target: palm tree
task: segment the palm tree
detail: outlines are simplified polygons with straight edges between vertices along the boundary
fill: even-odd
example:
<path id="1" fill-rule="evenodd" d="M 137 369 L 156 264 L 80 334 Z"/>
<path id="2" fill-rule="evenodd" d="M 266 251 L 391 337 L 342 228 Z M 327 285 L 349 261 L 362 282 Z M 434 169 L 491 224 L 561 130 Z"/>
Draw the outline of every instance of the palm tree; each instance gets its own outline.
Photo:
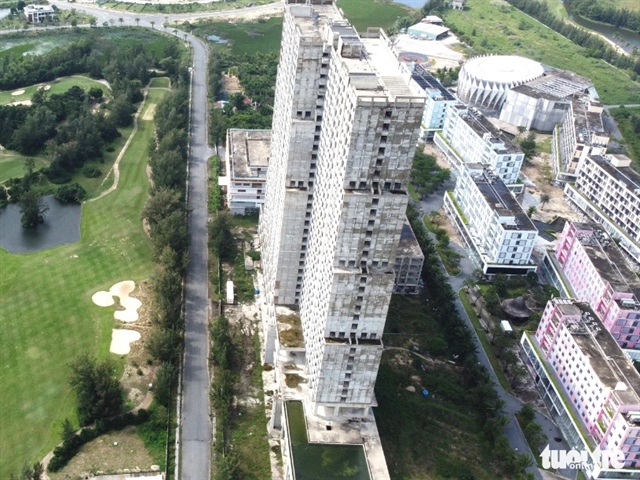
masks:
<path id="1" fill-rule="evenodd" d="M 120 24 L 120 26 L 122 26 L 124 22 L 124 20 L 121 16 L 118 20 Z"/>
<path id="2" fill-rule="evenodd" d="M 152 27 L 152 29 L 155 29 L 155 21 L 151 20 L 153 21 L 150 21 L 150 23 Z"/>
<path id="3" fill-rule="evenodd" d="M 549 202 L 550 201 L 550 197 L 548 194 L 544 193 L 540 195 L 540 210 L 542 210 L 545 204 Z"/>
<path id="4" fill-rule="evenodd" d="M 115 24 L 115 21 L 112 17 L 109 21 L 112 26 Z"/>
<path id="5" fill-rule="evenodd" d="M 135 18 L 136 25 L 139 26 L 139 22 L 140 20 L 139 18 Z"/>
<path id="6" fill-rule="evenodd" d="M 105 20 L 102 24 L 103 27 L 108 27 L 109 25 L 110 24 L 106 21 Z"/>
<path id="7" fill-rule="evenodd" d="M 95 18 L 91 18 L 89 21 L 90 27 L 95 27 L 97 24 L 97 20 Z"/>
<path id="8" fill-rule="evenodd" d="M 530 217 L 534 214 L 537 210 L 536 206 L 533 206 L 533 205 L 529 207 L 527 211 L 527 216 Z"/>
<path id="9" fill-rule="evenodd" d="M 174 35 L 177 35 L 178 34 L 178 30 L 176 29 L 174 29 L 173 32 Z"/>

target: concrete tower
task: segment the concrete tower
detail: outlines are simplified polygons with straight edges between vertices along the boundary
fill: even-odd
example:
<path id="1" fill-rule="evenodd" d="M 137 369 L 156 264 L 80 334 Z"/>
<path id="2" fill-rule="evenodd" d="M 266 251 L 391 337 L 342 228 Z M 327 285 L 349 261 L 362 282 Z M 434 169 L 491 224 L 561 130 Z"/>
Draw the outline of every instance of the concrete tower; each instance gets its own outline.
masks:
<path id="1" fill-rule="evenodd" d="M 383 347 L 381 341 L 394 281 L 393 268 L 407 204 L 406 186 L 408 182 L 425 100 L 424 94 L 410 86 L 410 74 L 402 72 L 386 35 L 377 28 L 359 36 L 332 3 L 306 5 L 289 3 L 286 8 L 273 127 L 273 144 L 267 184 L 267 198 L 260 227 L 264 261 L 264 277 L 268 303 L 299 304 L 305 346 L 310 399 L 318 413 L 365 415 L 374 403 L 373 391 Z"/>

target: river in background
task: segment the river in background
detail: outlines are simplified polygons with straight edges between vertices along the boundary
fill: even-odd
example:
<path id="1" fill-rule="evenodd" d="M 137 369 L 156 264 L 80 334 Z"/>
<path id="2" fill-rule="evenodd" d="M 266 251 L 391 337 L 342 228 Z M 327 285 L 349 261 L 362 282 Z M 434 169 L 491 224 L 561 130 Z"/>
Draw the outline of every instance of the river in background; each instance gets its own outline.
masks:
<path id="1" fill-rule="evenodd" d="M 634 47 L 637 47 L 640 51 L 640 33 L 625 29 L 620 29 L 616 27 L 606 24 L 592 21 L 582 17 L 573 14 L 569 5 L 565 2 L 562 3 L 569 16 L 570 20 L 583 27 L 601 34 L 609 40 L 613 42 L 628 53 L 631 53 Z"/>

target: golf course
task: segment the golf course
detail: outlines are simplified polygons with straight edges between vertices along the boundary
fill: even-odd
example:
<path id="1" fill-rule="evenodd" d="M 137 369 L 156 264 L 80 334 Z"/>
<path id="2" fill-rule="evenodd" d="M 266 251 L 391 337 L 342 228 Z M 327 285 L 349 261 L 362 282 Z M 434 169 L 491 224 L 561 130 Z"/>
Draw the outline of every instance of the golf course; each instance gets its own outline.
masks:
<path id="1" fill-rule="evenodd" d="M 117 187 L 94 201 L 85 202 L 82 208 L 81 238 L 79 242 L 29 254 L 10 254 L 0 249 L 0 337 L 2 341 L 0 352 L 0 403 L 2 407 L 0 418 L 0 479 L 18 471 L 23 463 L 38 461 L 60 441 L 61 423 L 68 417 L 76 427 L 75 399 L 68 381 L 68 363 L 83 351 L 102 359 L 111 355 L 122 369 L 124 361 L 109 352 L 112 329 L 116 323 L 112 309 L 96 307 L 91 295 L 124 280 L 139 282 L 149 277 L 153 267 L 150 243 L 142 227 L 141 214 L 148 192 L 149 184 L 147 174 L 148 146 L 154 132 L 153 114 L 157 105 L 168 92 L 168 88 L 149 88 L 138 112 L 137 127 L 120 130 L 123 136 L 114 142 L 115 150 L 106 154 L 102 182 L 89 193 L 90 198 L 109 190 L 117 177 Z M 63 91 L 73 84 L 87 89 L 98 85 L 108 95 L 108 87 L 84 77 L 69 77 L 63 82 L 52 82 L 51 92 Z M 0 181 L 23 172 L 23 160 L 8 155 L 4 158 L 0 155 Z M 125 146 L 125 150 L 117 165 L 119 176 L 107 171 Z M 25 97 L 29 97 L 38 86 L 25 88 Z M 0 102 L 5 102 L 6 92 L 0 92 Z"/>

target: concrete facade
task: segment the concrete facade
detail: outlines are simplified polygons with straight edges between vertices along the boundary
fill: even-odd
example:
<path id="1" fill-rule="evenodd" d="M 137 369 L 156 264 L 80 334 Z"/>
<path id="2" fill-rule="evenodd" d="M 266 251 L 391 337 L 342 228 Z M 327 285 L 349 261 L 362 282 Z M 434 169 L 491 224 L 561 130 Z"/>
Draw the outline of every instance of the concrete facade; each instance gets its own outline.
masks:
<path id="1" fill-rule="evenodd" d="M 55 11 L 53 7 L 49 5 L 37 5 L 31 4 L 25 6 L 23 10 L 26 20 L 31 23 L 41 23 L 47 20 L 53 21 L 55 18 Z"/>
<path id="2" fill-rule="evenodd" d="M 453 168 L 458 169 L 465 163 L 485 165 L 495 172 L 505 184 L 509 185 L 512 189 L 521 190 L 523 185 L 517 184 L 521 167 L 524 160 L 524 154 L 518 145 L 509 139 L 495 127 L 475 109 L 459 104 L 449 105 L 442 133 L 437 133 L 434 139 L 435 144 Z"/>
<path id="3" fill-rule="evenodd" d="M 466 164 L 460 170 L 454 192 L 446 192 L 444 199 L 445 210 L 452 219 L 454 225 L 471 251 L 470 259 L 487 275 L 504 274 L 525 274 L 530 271 L 537 271 L 530 259 L 537 234 L 537 230 L 507 187 L 490 169 L 479 164 Z"/>
<path id="4" fill-rule="evenodd" d="M 525 333 L 521 341 L 527 364 L 534 374 L 537 385 L 552 416 L 558 423 L 566 439 L 573 448 L 593 452 L 598 448 L 605 450 L 621 450 L 625 457 L 625 469 L 603 468 L 592 454 L 585 471 L 589 478 L 626 479 L 640 479 L 640 434 L 640 376 L 630 360 L 587 304 L 567 299 L 556 298 L 548 302 L 535 335 Z"/>
<path id="5" fill-rule="evenodd" d="M 289 3 L 286 8 L 274 111 L 271 158 L 267 179 L 267 196 L 260 223 L 265 290 L 269 322 L 275 322 L 275 304 L 299 305 L 306 355 L 306 372 L 311 409 L 335 415 L 342 413 L 365 417 L 375 402 L 373 391 L 383 347 L 381 340 L 395 277 L 393 270 L 408 199 L 405 190 L 409 177 L 424 107 L 424 94 L 410 85 L 410 75 L 402 70 L 391 49 L 391 42 L 381 30 L 372 30 L 359 36 L 332 3 L 306 5 Z M 270 324 L 266 332 L 275 331 Z"/>
<path id="6" fill-rule="evenodd" d="M 424 255 L 407 218 L 406 218 L 401 231 L 394 267 L 395 279 L 393 293 L 408 294 L 415 294 L 419 293 L 422 287 L 422 281 L 421 274 L 424 263 Z"/>
<path id="7" fill-rule="evenodd" d="M 566 184 L 565 189 L 565 196 L 588 216 L 592 220 L 602 225 L 605 229 L 636 262 L 640 264 L 640 175 L 630 168 L 630 159 L 622 155 L 592 155 L 583 157 L 577 170 L 575 184 Z"/>
<path id="8" fill-rule="evenodd" d="M 265 199 L 266 178 L 268 169 L 271 138 L 271 130 L 252 130 L 230 129 L 227 132 L 227 146 L 225 162 L 229 180 L 227 191 L 227 204 L 232 214 L 244 215 L 259 210 Z"/>
<path id="9" fill-rule="evenodd" d="M 425 142 L 432 142 L 434 138 L 435 132 L 442 130 L 445 122 L 448 106 L 458 103 L 457 99 L 434 77 L 420 65 L 415 65 L 411 70 L 411 78 L 425 94 L 426 98 L 425 107 L 422 119 L 420 133 L 421 140 Z"/>
<path id="10" fill-rule="evenodd" d="M 640 304 L 636 295 L 640 293 L 640 280 L 628 266 L 625 258 L 615 243 L 599 224 L 567 223 L 556 247 L 555 255 L 571 288 L 574 298 L 588 303 L 620 346 L 625 349 L 640 349 Z"/>
<path id="11" fill-rule="evenodd" d="M 575 181 L 578 167 L 582 159 L 589 155 L 600 155 L 605 153 L 609 138 L 605 132 L 602 120 L 603 106 L 585 96 L 579 96 L 572 99 L 562 124 L 554 127 L 552 142 L 552 158 L 551 163 L 556 183 L 562 186 L 569 182 Z"/>

